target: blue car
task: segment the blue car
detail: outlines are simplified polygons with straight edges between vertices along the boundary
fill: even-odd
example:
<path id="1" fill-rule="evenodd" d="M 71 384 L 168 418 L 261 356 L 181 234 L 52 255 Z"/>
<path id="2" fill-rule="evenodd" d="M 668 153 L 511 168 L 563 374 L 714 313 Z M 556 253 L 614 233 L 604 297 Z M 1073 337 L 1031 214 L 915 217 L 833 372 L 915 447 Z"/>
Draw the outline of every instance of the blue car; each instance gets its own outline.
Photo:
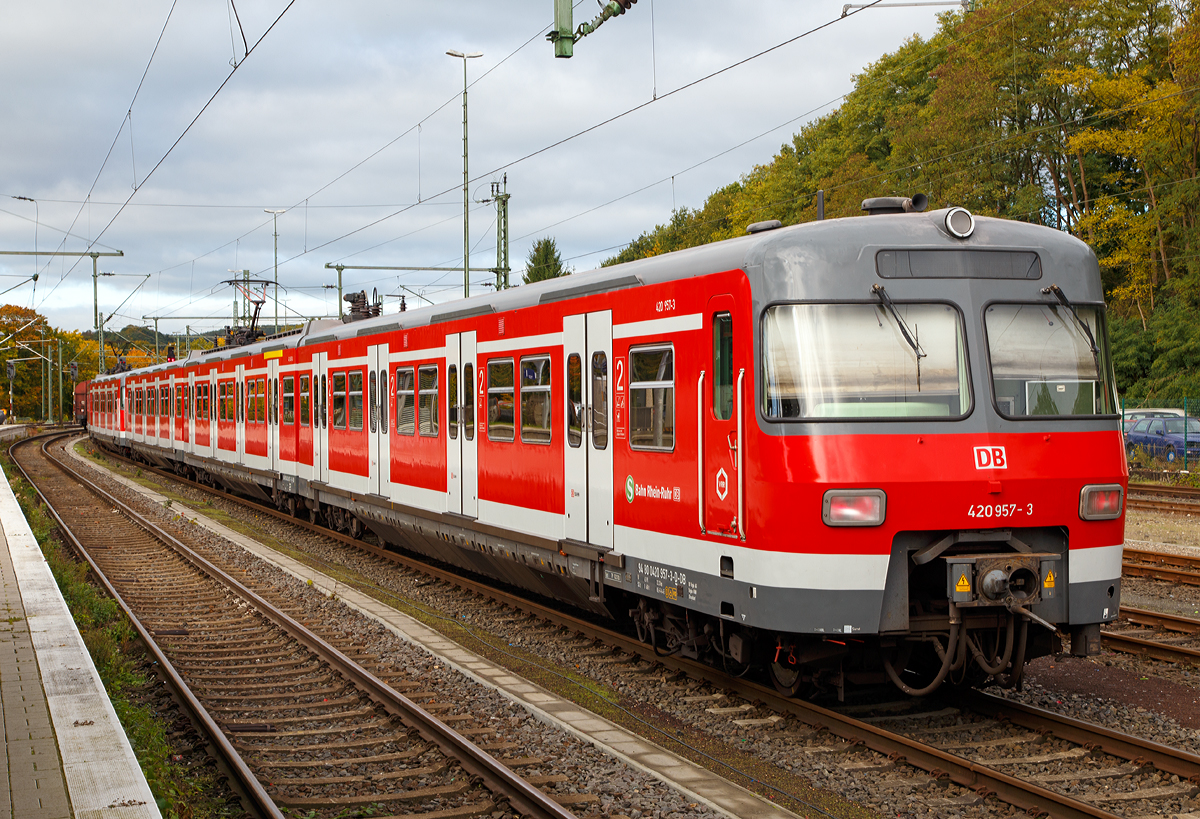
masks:
<path id="1" fill-rule="evenodd" d="M 1185 449 L 1185 422 L 1186 424 L 1186 446 L 1189 465 L 1200 458 L 1200 419 L 1192 417 L 1176 417 L 1172 418 L 1142 418 L 1126 434 L 1126 448 L 1131 461 L 1139 451 L 1153 457 L 1164 457 L 1170 464 L 1182 459 Z"/>

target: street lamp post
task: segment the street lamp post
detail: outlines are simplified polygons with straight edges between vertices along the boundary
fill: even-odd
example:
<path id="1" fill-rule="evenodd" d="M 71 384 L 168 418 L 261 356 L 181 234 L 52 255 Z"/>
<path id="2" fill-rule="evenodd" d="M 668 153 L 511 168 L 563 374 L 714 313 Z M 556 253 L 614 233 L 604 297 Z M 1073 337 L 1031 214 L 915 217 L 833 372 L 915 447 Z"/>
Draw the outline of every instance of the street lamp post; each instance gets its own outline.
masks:
<path id="1" fill-rule="evenodd" d="M 278 242 L 277 219 L 278 214 L 285 213 L 287 210 L 280 210 L 264 209 L 264 212 L 273 214 L 274 230 L 274 291 L 275 313 L 273 334 L 279 332 L 278 274 Z"/>
<path id="2" fill-rule="evenodd" d="M 463 94 L 463 184 L 464 206 L 464 260 L 463 264 L 464 280 L 464 298 L 469 298 L 469 248 L 470 244 L 469 231 L 468 149 L 467 84 L 467 59 L 482 57 L 482 52 L 465 53 L 449 49 L 445 54 L 463 60 L 464 89 Z"/>

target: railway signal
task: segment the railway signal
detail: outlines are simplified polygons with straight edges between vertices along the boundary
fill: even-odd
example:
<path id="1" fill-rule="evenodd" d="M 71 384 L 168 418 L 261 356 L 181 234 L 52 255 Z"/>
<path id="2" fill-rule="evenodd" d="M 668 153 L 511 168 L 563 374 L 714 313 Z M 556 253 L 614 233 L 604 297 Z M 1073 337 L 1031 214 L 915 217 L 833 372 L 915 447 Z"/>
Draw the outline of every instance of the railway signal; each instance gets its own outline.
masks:
<path id="1" fill-rule="evenodd" d="M 78 379 L 78 362 L 70 362 L 70 369 L 71 379 L 74 381 Z"/>

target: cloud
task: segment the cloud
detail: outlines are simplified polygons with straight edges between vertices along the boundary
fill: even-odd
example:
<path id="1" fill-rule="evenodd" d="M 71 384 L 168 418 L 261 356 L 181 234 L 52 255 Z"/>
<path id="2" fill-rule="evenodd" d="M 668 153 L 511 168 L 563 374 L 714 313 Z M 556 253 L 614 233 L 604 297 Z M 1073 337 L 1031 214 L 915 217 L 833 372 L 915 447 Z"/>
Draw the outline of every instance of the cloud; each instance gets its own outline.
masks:
<path id="1" fill-rule="evenodd" d="M 227 270 L 245 268 L 269 277 L 274 264 L 270 208 L 292 208 L 278 218 L 280 271 L 289 308 L 308 314 L 337 310 L 323 286 L 336 278 L 323 264 L 460 266 L 462 255 L 462 61 L 444 55 L 447 49 L 484 51 L 484 58 L 468 61 L 471 196 L 486 199 L 492 178 L 508 177 L 512 265 L 519 268 L 533 240 L 550 234 L 576 269 L 588 269 L 680 206 L 699 207 L 709 193 L 769 158 L 801 123 L 777 131 L 692 170 L 686 169 L 849 91 L 852 75 L 915 32 L 928 36 L 936 28 L 934 9 L 873 9 L 673 96 L 667 92 L 839 16 L 842 3 L 820 1 L 732 4 L 706 0 L 645 0 L 577 44 L 572 60 L 557 60 L 540 32 L 552 22 L 552 2 L 502 4 L 480 1 L 432 4 L 373 1 L 293 5 L 147 182 L 146 176 L 227 76 L 244 51 L 231 6 L 178 3 L 131 112 L 129 106 L 171 4 L 122 1 L 90 5 L 62 0 L 7 7 L 0 35 L 0 117 L 0 249 L 27 250 L 41 250 L 55 249 L 69 228 L 66 250 L 84 250 L 138 185 L 139 189 L 99 241 L 126 252 L 124 258 L 101 260 L 100 269 L 129 275 L 101 279 L 100 310 L 113 310 L 146 273 L 151 280 L 114 321 L 141 324 L 143 316 L 214 316 L 213 320 L 160 320 L 163 330 L 221 327 L 233 308 Z M 41 259 L 36 297 L 27 284 L 6 297 L 36 307 L 60 327 L 92 327 L 91 261 Z M 443 300 L 461 296 L 461 282 L 452 274 L 345 271 L 345 288 L 393 292 L 396 281 Z M 236 9 L 251 46 L 287 5 L 286 0 L 239 0 Z M 494 213 L 478 205 L 471 216 L 473 267 L 494 264 Z M 641 110 L 498 172 L 516 160 L 654 98 L 662 98 Z M 29 275 L 35 268 L 30 257 L 0 257 L 0 274 Z M 577 25 L 597 13 L 583 2 L 576 9 Z M 394 139 L 395 143 L 342 178 L 338 177 Z"/>

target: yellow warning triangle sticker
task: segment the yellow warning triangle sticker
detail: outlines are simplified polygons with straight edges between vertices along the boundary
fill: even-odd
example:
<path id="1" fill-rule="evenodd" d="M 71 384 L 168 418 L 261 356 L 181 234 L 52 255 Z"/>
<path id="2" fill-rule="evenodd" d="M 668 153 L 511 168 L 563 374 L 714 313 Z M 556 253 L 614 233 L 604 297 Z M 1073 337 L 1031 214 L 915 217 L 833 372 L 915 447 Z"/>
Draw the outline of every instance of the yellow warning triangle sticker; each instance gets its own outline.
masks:
<path id="1" fill-rule="evenodd" d="M 966 573 L 962 573 L 955 586 L 955 591 L 969 593 L 971 589 L 970 583 L 965 574 Z"/>
<path id="2" fill-rule="evenodd" d="M 1055 576 L 1052 570 L 1048 570 L 1046 577 L 1044 581 L 1044 588 L 1055 588 Z"/>

